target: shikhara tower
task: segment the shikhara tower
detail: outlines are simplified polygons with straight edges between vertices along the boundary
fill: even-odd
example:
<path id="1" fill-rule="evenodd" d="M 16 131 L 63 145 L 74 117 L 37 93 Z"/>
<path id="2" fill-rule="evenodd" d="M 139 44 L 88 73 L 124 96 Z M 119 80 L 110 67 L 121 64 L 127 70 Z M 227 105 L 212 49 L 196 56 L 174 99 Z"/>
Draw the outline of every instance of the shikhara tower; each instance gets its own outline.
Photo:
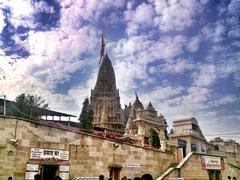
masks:
<path id="1" fill-rule="evenodd" d="M 123 125 L 121 115 L 122 110 L 121 107 L 120 102 L 119 91 L 116 87 L 116 83 L 114 70 L 111 62 L 107 54 L 105 56 L 104 49 L 105 45 L 104 40 L 102 35 L 101 45 L 100 58 L 99 62 L 100 66 L 98 73 L 97 80 L 95 86 L 93 90 L 91 90 L 90 105 L 91 110 L 92 108 L 93 114 L 93 125 L 94 127 L 98 127 L 115 130 L 123 130 Z"/>

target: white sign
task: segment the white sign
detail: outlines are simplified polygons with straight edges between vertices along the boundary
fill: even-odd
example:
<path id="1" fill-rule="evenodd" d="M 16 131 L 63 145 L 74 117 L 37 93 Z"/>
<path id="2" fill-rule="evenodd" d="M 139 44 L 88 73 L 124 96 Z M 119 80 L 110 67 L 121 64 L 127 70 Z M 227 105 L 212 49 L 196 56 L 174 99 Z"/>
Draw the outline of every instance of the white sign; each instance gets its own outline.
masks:
<path id="1" fill-rule="evenodd" d="M 62 172 L 69 172 L 69 166 L 67 165 L 60 165 L 59 170 Z"/>
<path id="2" fill-rule="evenodd" d="M 202 161 L 202 169 L 219 169 L 217 170 L 223 169 L 221 163 L 221 158 L 219 157 L 207 156 L 203 156 L 201 157 Z"/>
<path id="3" fill-rule="evenodd" d="M 69 151 L 54 150 L 50 149 L 31 148 L 31 150 L 30 159 L 37 160 L 45 159 L 43 160 L 49 159 L 53 159 L 63 161 L 68 161 L 69 159 Z"/>
<path id="4" fill-rule="evenodd" d="M 68 180 L 69 178 L 69 173 L 64 172 L 60 172 L 59 175 L 63 180 Z"/>
<path id="5" fill-rule="evenodd" d="M 127 162 L 126 167 L 136 168 L 140 168 L 140 164 L 128 163 Z"/>
<path id="6" fill-rule="evenodd" d="M 34 176 L 39 173 L 37 172 L 26 172 L 25 176 L 25 180 L 34 180 Z"/>
<path id="7" fill-rule="evenodd" d="M 38 171 L 39 167 L 39 165 L 37 164 L 27 164 L 26 166 L 26 170 L 29 171 Z"/>
<path id="8" fill-rule="evenodd" d="M 99 180 L 99 177 L 75 177 L 75 180 Z"/>

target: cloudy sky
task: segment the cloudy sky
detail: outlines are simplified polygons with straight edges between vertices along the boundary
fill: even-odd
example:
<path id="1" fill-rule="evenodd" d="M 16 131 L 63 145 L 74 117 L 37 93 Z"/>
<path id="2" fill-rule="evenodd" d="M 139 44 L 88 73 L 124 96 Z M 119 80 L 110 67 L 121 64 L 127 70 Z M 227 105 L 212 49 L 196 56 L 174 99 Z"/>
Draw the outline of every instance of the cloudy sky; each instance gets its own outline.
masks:
<path id="1" fill-rule="evenodd" d="M 5 94 L 9 100 L 14 100 L 16 96 L 22 93 L 28 93 L 40 95 L 49 103 L 50 109 L 57 110 L 76 115 L 80 114 L 82 101 L 90 95 L 90 89 L 94 87 L 97 73 L 99 67 L 98 63 L 100 48 L 100 35 L 104 34 L 106 41 L 106 50 L 114 66 L 117 83 L 120 93 L 122 107 L 135 99 L 134 93 L 136 90 L 145 107 L 150 100 L 156 109 L 165 116 L 169 125 L 176 119 L 195 116 L 208 139 L 220 135 L 224 138 L 240 139 L 240 0 L 148 0 L 144 1 L 124 0 L 44 0 L 0 0 L 0 94 Z"/>

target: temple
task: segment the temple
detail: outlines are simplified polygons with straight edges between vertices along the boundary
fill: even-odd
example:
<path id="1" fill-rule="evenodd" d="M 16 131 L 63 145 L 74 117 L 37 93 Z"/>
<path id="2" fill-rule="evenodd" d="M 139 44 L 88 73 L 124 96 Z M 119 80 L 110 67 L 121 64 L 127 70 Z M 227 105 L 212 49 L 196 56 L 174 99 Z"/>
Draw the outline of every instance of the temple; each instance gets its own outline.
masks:
<path id="1" fill-rule="evenodd" d="M 144 110 L 144 107 L 139 99 L 137 95 L 136 94 L 136 99 L 131 108 L 130 112 L 126 126 L 124 136 L 137 141 L 143 146 L 144 146 L 144 139 L 145 137 L 149 137 L 150 135 L 151 130 L 153 130 L 158 134 L 160 142 L 161 149 L 162 151 L 166 151 L 167 145 L 167 138 L 165 135 L 165 130 L 167 126 L 166 121 L 163 115 L 161 114 L 160 113 L 159 117 L 157 112 L 150 102 L 146 108 Z"/>
<path id="2" fill-rule="evenodd" d="M 100 61 L 99 59 L 100 66 L 98 74 L 96 83 L 94 88 L 91 92 L 90 103 L 90 107 L 93 111 L 93 125 L 94 127 L 98 127 L 115 130 L 123 130 L 124 125 L 123 124 L 122 111 L 120 103 L 119 91 L 116 87 L 116 83 L 114 70 L 111 62 L 107 54 L 105 56 L 104 49 L 105 44 L 104 42 L 103 35 L 102 37 L 102 41 L 100 55 Z"/>
<path id="3" fill-rule="evenodd" d="M 91 90 L 90 107 L 93 112 L 93 126 L 95 129 L 98 128 L 106 129 L 116 131 L 120 131 L 124 133 L 124 137 L 130 138 L 138 144 L 144 146 L 144 139 L 148 138 L 150 134 L 150 131 L 154 130 L 158 134 L 162 150 L 165 151 L 166 149 L 167 140 L 165 134 L 166 127 L 167 127 L 165 118 L 161 114 L 159 115 L 151 103 L 144 110 L 144 107 L 140 101 L 138 96 L 136 93 L 136 99 L 132 106 L 131 103 L 123 109 L 121 107 L 120 100 L 119 91 L 116 86 L 115 73 L 111 62 L 107 54 L 106 55 L 104 51 L 105 45 L 103 35 L 101 39 L 101 44 L 99 64 L 100 65 L 99 69 L 96 83 L 94 89 Z"/>

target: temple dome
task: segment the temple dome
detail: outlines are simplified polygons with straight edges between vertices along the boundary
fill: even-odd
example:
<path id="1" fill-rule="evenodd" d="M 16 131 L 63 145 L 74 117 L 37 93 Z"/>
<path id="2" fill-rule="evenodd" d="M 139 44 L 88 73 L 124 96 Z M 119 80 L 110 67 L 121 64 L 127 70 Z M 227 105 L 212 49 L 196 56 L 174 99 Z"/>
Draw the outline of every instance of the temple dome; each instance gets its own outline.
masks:
<path id="1" fill-rule="evenodd" d="M 136 110 L 140 109 L 144 110 L 144 108 L 141 102 L 138 97 L 137 95 L 136 98 L 136 99 L 132 106 L 132 109 Z"/>
<path id="2" fill-rule="evenodd" d="M 146 110 L 152 112 L 156 112 L 156 111 L 151 102 L 149 102 L 148 107 L 147 105 Z"/>

